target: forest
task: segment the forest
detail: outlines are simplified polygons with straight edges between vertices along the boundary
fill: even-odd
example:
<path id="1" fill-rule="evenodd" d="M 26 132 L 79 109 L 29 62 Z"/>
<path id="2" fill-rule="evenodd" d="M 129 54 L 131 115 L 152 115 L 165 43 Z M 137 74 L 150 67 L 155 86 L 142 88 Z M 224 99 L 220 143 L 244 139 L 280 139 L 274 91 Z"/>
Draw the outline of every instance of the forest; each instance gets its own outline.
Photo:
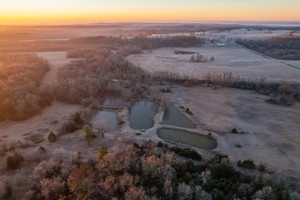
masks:
<path id="1" fill-rule="evenodd" d="M 258 52 L 271 57 L 279 59 L 288 60 L 300 60 L 300 37 L 290 37 L 280 38 L 274 37 L 276 38 L 272 38 L 264 40 L 241 39 L 237 39 L 236 42 L 241 45 Z"/>
<path id="2" fill-rule="evenodd" d="M 45 74 L 49 69 L 47 61 L 32 54 L 0 54 L 0 61 L 2 64 L 0 67 L 0 121 L 7 119 L 10 120 L 20 120 L 25 119 L 35 114 L 43 107 L 50 104 L 52 100 L 52 96 L 47 94 L 45 88 L 40 87 L 40 82 Z"/>
<path id="3" fill-rule="evenodd" d="M 109 153 L 103 145 L 98 151 L 98 158 L 84 162 L 80 152 L 75 153 L 73 157 L 64 158 L 60 157 L 44 161 L 37 165 L 33 172 L 33 178 L 30 184 L 32 186 L 27 193 L 27 199 L 63 200 L 72 199 L 100 199 L 107 200 L 112 199 L 139 200 L 172 199 L 176 200 L 195 199 L 203 200 L 216 199 L 267 199 L 278 200 L 289 199 L 289 195 L 284 185 L 279 179 L 275 181 L 266 176 L 255 177 L 255 176 L 244 175 L 234 169 L 230 163 L 230 157 L 217 154 L 212 160 L 206 160 L 196 163 L 182 156 L 179 162 L 173 150 L 169 148 L 166 144 L 162 144 L 155 146 L 151 141 L 147 144 L 143 145 L 134 144 L 121 148 L 116 148 Z M 177 151 L 181 148 L 176 147 Z"/>

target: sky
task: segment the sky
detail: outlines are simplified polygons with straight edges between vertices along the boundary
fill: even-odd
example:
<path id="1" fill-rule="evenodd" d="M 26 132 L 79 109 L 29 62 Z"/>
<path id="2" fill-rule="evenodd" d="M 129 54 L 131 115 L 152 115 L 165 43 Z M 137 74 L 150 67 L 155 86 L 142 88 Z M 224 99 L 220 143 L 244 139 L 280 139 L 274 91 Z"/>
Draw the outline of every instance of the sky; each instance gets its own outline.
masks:
<path id="1" fill-rule="evenodd" d="M 129 21 L 300 21 L 300 0 L 0 0 L 0 24 L 36 24 L 94 22 Z"/>

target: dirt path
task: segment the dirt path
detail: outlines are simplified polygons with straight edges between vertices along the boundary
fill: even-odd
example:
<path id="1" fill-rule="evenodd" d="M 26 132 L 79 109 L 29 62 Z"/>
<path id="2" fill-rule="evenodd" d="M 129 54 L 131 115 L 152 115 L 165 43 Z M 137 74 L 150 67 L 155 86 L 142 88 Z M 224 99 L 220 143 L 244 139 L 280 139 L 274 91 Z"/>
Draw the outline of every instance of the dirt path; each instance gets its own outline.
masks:
<path id="1" fill-rule="evenodd" d="M 60 68 L 67 64 L 74 59 L 72 59 L 66 58 L 66 52 L 64 51 L 60 51 L 58 52 L 38 52 L 37 55 L 43 57 L 43 58 L 48 60 L 50 66 L 50 70 L 47 72 L 42 81 L 42 86 L 46 85 L 50 85 L 54 84 L 57 80 L 57 75 Z"/>

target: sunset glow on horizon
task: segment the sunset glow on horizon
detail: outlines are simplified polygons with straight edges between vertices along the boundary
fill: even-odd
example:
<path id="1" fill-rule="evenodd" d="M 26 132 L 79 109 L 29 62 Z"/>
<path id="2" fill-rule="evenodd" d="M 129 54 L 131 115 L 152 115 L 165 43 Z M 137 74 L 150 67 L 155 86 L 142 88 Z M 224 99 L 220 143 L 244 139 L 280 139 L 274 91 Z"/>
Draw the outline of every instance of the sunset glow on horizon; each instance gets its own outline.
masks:
<path id="1" fill-rule="evenodd" d="M 246 1 L 234 0 L 179 0 L 153 0 L 149 1 L 143 0 L 130 0 L 126 1 L 118 0 L 112 0 L 108 2 L 103 0 L 63 0 L 59 1 L 47 0 L 13 0 L 7 1 L 1 0 L 0 13 L 0 24 L 40 24 L 63 23 L 94 22 L 117 21 L 199 21 L 204 20 L 243 21 L 300 21 L 300 0 L 259 0 Z"/>

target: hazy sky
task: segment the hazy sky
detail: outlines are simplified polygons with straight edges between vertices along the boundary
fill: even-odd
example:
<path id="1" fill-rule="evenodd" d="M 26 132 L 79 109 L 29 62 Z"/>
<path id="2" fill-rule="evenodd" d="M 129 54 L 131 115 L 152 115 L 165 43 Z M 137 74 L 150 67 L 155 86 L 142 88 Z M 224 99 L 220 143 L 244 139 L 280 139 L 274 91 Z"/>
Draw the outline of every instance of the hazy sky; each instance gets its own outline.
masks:
<path id="1" fill-rule="evenodd" d="M 300 0 L 0 0 L 0 24 L 44 23 L 86 22 L 117 21 L 162 21 L 207 20 L 244 21 L 300 21 Z"/>

